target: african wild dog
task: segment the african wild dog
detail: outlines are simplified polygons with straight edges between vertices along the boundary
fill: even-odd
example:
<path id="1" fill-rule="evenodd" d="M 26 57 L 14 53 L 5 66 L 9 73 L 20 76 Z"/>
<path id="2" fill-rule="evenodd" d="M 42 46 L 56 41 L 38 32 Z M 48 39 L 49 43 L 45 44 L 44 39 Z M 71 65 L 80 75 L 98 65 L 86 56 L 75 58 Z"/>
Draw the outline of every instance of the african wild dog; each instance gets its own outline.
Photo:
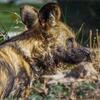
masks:
<path id="1" fill-rule="evenodd" d="M 59 6 L 55 3 L 49 3 L 42 7 L 39 12 L 35 9 L 33 7 L 27 6 L 26 5 L 22 7 L 21 8 L 21 17 L 23 22 L 26 26 L 28 29 L 28 30 L 17 36 L 12 38 L 4 43 L 0 46 L 0 90 L 0 94 L 1 98 L 4 98 L 8 96 L 11 91 L 14 84 L 16 78 L 18 77 L 19 79 L 21 78 L 20 74 L 23 70 L 24 73 L 26 73 L 27 77 L 29 80 L 33 78 L 34 76 L 34 70 L 37 71 L 36 68 L 38 69 L 39 68 L 43 70 L 44 70 L 42 74 L 51 67 L 56 66 L 60 63 L 58 62 L 67 63 L 78 63 L 86 59 L 89 55 L 89 51 L 85 49 L 82 48 L 82 49 L 78 47 L 76 42 L 74 38 L 75 38 L 74 33 L 65 25 L 60 21 L 61 12 Z M 35 19 L 36 17 L 36 21 Z"/>

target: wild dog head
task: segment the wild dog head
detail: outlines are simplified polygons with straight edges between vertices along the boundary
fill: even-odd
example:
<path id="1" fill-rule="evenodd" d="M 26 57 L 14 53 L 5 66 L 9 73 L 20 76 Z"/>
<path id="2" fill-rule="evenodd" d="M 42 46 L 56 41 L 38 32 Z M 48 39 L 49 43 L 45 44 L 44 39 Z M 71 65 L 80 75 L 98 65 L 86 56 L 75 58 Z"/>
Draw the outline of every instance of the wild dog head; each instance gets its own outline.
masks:
<path id="1" fill-rule="evenodd" d="M 46 33 L 53 34 L 52 37 L 54 37 L 53 43 L 52 44 L 56 45 L 54 46 L 50 46 L 54 48 L 50 48 L 56 51 L 53 52 L 53 56 L 55 56 L 54 59 L 59 58 L 61 62 L 61 59 L 63 59 L 63 61 L 70 63 L 69 61 L 71 61 L 71 63 L 78 63 L 82 61 L 84 61 L 85 57 L 86 59 L 88 54 L 89 56 L 89 50 L 88 52 L 84 49 L 80 49 L 80 47 L 77 43 L 75 39 L 75 35 L 71 29 L 67 26 L 63 24 L 64 23 L 60 21 L 61 14 L 61 10 L 58 4 L 56 3 L 49 3 L 45 5 L 40 9 L 39 14 L 39 20 L 41 27 Z M 51 42 L 50 40 L 49 44 Z M 56 50 L 55 48 L 56 46 Z"/>
<path id="2" fill-rule="evenodd" d="M 22 22 L 25 24 L 27 29 L 30 29 L 34 27 L 38 22 L 38 9 L 35 8 L 35 7 L 28 5 L 23 5 L 20 9 L 20 13 Z"/>

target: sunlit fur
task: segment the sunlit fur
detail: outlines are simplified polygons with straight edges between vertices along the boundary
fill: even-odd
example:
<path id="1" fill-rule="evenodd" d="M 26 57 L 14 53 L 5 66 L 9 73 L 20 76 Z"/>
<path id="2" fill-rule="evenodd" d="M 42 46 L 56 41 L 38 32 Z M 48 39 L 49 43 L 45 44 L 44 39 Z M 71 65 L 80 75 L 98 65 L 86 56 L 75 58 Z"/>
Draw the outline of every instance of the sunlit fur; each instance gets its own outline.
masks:
<path id="1" fill-rule="evenodd" d="M 31 12 L 33 11 L 31 10 L 23 10 L 26 6 L 22 9 L 24 12 L 25 13 L 20 16 L 23 17 L 22 20 L 27 27 L 28 29 L 29 27 L 28 31 L 23 32 L 22 34 L 11 39 L 4 43 L 0 46 L 0 81 L 0 95 L 4 96 L 2 98 L 7 96 L 10 95 L 5 93 L 9 91 L 10 93 L 11 89 L 7 90 L 9 89 L 6 88 L 11 87 L 10 85 L 14 86 L 12 82 L 15 80 L 11 80 L 12 79 L 15 79 L 18 75 L 22 68 L 23 69 L 24 69 L 29 77 L 32 77 L 32 68 L 34 68 L 34 65 L 33 67 L 31 66 L 35 64 L 33 63 L 39 60 L 42 59 L 44 60 L 46 55 L 51 54 L 51 51 L 53 48 L 56 49 L 56 47 L 60 47 L 61 46 L 65 48 L 66 48 L 66 38 L 73 36 L 72 31 L 61 22 L 60 21 L 53 27 L 49 29 L 51 30 L 44 31 L 40 24 L 39 23 L 37 18 L 36 20 L 38 21 L 34 24 L 36 25 L 33 27 L 34 21 L 30 25 L 30 16 L 28 20 L 23 18 L 27 18 L 24 16 L 27 16 L 27 12 L 29 15 L 30 13 L 33 15 Z M 11 83 L 9 83 L 10 79 Z M 49 69 L 49 66 L 48 67 Z"/>
<path id="2" fill-rule="evenodd" d="M 25 69 L 25 70 L 30 78 L 32 75 L 32 70 L 30 66 L 30 65 L 34 59 L 36 59 L 42 56 L 45 50 L 45 46 L 44 45 L 45 43 L 43 35 L 40 30 L 35 30 L 35 29 L 34 27 L 34 30 L 27 31 L 18 36 L 13 38 L 13 39 L 10 40 L 5 43 L 3 43 L 0 47 L 0 75 L 1 76 L 0 79 L 0 95 L 2 92 L 2 90 L 4 90 L 7 84 L 8 79 L 9 77 L 9 73 L 15 77 L 17 76 L 21 69 Z M 3 64 L 2 66 L 2 62 L 3 60 Z M 35 33 L 33 32 L 35 31 Z M 5 86 L 2 86 L 3 85 Z"/>
<path id="3" fill-rule="evenodd" d="M 35 68 L 40 67 L 42 66 L 42 67 L 44 71 L 42 72 L 46 72 L 47 69 L 49 69 L 49 67 L 53 66 L 52 69 L 58 66 L 57 64 L 61 62 L 59 61 L 62 61 L 62 59 L 56 62 L 55 60 L 61 57 L 63 57 L 64 54 L 67 49 L 66 41 L 67 39 L 73 37 L 74 39 L 74 33 L 65 25 L 60 21 L 59 22 L 59 17 L 56 17 L 53 19 L 57 18 L 56 24 L 53 24 L 46 29 L 42 27 L 42 24 L 45 24 L 45 23 L 42 23 L 42 20 L 40 16 L 40 15 L 45 12 L 41 12 L 41 9 L 39 13 L 39 22 L 37 18 L 36 20 L 38 21 L 35 23 L 35 25 L 33 28 L 34 22 L 30 23 L 32 24 L 29 24 L 30 20 L 30 16 L 28 20 L 23 18 L 26 18 L 28 12 L 29 15 L 31 13 L 30 10 L 28 11 L 25 10 L 21 17 L 23 17 L 22 19 L 24 23 L 29 29 L 21 34 L 7 41 L 0 46 L 0 96 L 2 96 L 2 98 L 7 97 L 12 89 L 11 87 L 14 85 L 14 81 L 22 69 L 24 69 L 26 73 L 29 77 L 31 80 L 31 77 L 34 77 L 34 73 Z M 60 56 L 55 57 L 58 52 Z M 44 66 L 43 68 L 42 63 L 45 67 L 46 64 L 46 69 Z M 49 9 L 51 8 L 48 5 Z M 48 25 L 48 21 L 46 22 Z M 44 8 L 43 8 L 44 10 L 46 9 Z M 33 13 L 32 16 L 34 15 Z M 27 26 L 30 25 L 29 27 Z M 61 53 L 60 51 L 61 48 Z M 41 73 L 44 74 L 46 73 Z M 25 13 L 26 11 L 27 13 Z M 53 65 L 54 63 L 54 67 Z M 51 7 L 51 4 L 50 5 Z M 50 11 L 51 13 L 51 10 Z M 55 26 L 52 26 L 53 25 Z"/>
<path id="4" fill-rule="evenodd" d="M 3 43 L 0 47 L 0 97 L 3 98 L 7 97 L 9 94 L 14 84 L 14 82 L 13 82 L 18 75 L 21 70 L 25 70 L 29 78 L 33 77 L 32 74 L 32 68 L 30 66 L 33 61 L 34 57 L 35 59 L 43 53 L 42 49 L 41 49 L 43 45 L 42 40 L 43 42 L 43 37 L 41 35 L 41 31 L 38 29 L 39 27 L 37 23 L 38 23 L 38 14 L 36 9 L 32 9 L 35 8 L 27 5 L 26 5 L 22 7 L 21 8 L 21 16 L 23 23 L 27 26 L 28 30 L 28 31 L 23 32 L 22 34 L 11 39 Z M 30 24 L 30 19 L 33 22 L 31 23 Z M 25 17 L 29 16 L 28 17 L 28 18 Z M 10 88 L 10 89 L 7 88 L 11 87 Z M 32 28 L 33 26 L 33 30 Z M 33 17 L 35 18 L 32 18 Z"/>

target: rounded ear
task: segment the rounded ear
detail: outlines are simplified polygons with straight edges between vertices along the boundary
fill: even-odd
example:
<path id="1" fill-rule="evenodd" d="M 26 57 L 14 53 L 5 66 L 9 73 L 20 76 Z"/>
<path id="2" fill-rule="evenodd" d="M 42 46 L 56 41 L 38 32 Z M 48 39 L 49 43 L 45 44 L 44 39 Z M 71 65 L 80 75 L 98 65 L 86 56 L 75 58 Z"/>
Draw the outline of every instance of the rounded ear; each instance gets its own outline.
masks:
<path id="1" fill-rule="evenodd" d="M 25 24 L 28 29 L 30 29 L 35 25 L 38 20 L 38 10 L 35 8 L 29 5 L 24 5 L 22 6 L 21 6 L 20 10 L 20 14 L 22 22 Z"/>
<path id="2" fill-rule="evenodd" d="M 45 5 L 40 9 L 39 14 L 39 21 L 42 22 L 46 23 L 47 21 L 51 20 L 52 21 L 56 21 L 60 20 L 61 14 L 61 10 L 58 4 L 56 3 L 49 3 Z M 52 23 L 52 22 L 51 21 L 51 23 Z"/>

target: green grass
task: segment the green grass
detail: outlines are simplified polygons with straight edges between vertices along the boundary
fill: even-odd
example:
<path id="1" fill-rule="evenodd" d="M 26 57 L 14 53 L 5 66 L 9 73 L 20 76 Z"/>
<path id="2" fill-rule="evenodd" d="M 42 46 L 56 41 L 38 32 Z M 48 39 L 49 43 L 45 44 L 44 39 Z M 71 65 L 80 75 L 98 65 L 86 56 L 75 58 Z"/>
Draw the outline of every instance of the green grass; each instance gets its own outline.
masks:
<path id="1" fill-rule="evenodd" d="M 43 91 L 43 93 L 39 93 L 35 91 L 31 93 L 31 94 L 28 98 L 28 100 L 71 100 L 68 98 L 70 98 L 72 93 L 74 92 L 73 99 L 75 95 L 75 98 L 78 100 L 88 100 L 90 97 L 90 95 L 92 99 L 94 95 L 96 97 L 94 94 L 97 88 L 97 84 L 92 82 L 77 82 L 77 86 L 76 84 L 73 89 L 73 83 L 69 83 L 69 85 L 65 83 L 66 84 L 59 84 L 61 83 L 56 84 L 52 84 L 48 85 L 48 92 L 46 95 Z M 38 86 L 38 87 L 34 85 L 34 87 L 38 89 L 38 91 L 41 87 L 42 88 L 43 83 L 40 82 L 40 84 L 38 80 L 35 84 L 39 85 Z M 10 97 L 6 100 L 13 100 L 15 99 L 11 96 L 8 96 Z M 92 97 L 91 95 L 92 93 Z"/>
<path id="2" fill-rule="evenodd" d="M 20 11 L 20 4 L 19 6 L 8 4 L 0 4 L 0 32 L 3 31 L 4 31 L 2 27 L 3 26 L 4 27 L 6 31 L 22 31 L 23 29 L 23 24 L 21 22 L 19 16 L 18 18 Z M 43 5 L 37 5 L 39 4 L 35 5 L 36 4 L 32 5 L 37 8 L 39 8 Z M 18 16 L 15 15 L 16 12 Z"/>
<path id="3" fill-rule="evenodd" d="M 16 13 L 19 13 L 19 6 L 15 6 L 16 5 L 0 4 L 0 25 L 2 24 L 8 32 L 9 30 L 12 31 L 15 25 L 16 25 L 16 22 L 14 20 L 13 21 L 11 17 L 12 16 L 12 13 L 16 12 Z M 3 30 L 2 26 L 0 26 L 0 30 Z M 11 12 L 13 12 L 11 13 Z"/>

